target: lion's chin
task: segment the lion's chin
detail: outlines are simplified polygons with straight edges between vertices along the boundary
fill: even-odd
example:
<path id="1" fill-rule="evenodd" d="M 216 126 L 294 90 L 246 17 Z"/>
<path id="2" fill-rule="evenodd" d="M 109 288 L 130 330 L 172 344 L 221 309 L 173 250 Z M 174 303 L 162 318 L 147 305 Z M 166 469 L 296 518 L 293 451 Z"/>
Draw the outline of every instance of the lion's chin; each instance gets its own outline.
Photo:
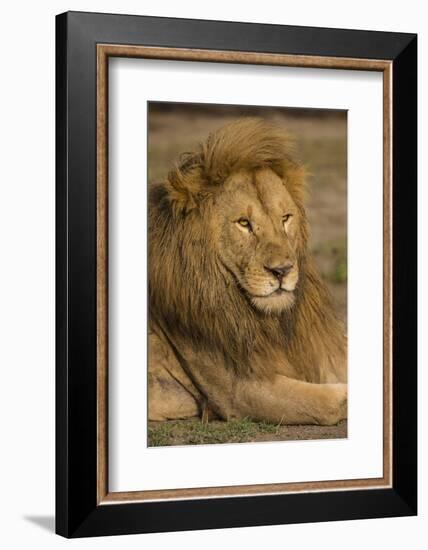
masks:
<path id="1" fill-rule="evenodd" d="M 293 292 L 282 290 L 282 291 L 271 294 L 267 296 L 252 296 L 251 299 L 252 304 L 259 310 L 265 313 L 273 314 L 278 313 L 278 314 L 292 307 L 295 301 L 295 297 Z"/>

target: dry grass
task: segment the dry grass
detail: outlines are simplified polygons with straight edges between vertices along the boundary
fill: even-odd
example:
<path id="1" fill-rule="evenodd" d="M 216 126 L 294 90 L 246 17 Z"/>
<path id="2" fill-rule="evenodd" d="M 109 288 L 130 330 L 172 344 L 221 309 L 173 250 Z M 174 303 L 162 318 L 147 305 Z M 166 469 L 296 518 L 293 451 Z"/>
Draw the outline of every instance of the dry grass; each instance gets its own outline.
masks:
<path id="1" fill-rule="evenodd" d="M 214 421 L 207 424 L 202 423 L 200 419 L 190 419 L 180 421 L 150 422 L 148 432 L 148 447 L 165 446 L 193 445 L 212 444 L 222 444 L 295 440 L 334 439 L 347 437 L 347 421 L 342 421 L 336 426 L 312 426 L 306 425 L 286 426 L 267 424 L 262 422 L 256 423 L 248 419 L 227 421 Z"/>

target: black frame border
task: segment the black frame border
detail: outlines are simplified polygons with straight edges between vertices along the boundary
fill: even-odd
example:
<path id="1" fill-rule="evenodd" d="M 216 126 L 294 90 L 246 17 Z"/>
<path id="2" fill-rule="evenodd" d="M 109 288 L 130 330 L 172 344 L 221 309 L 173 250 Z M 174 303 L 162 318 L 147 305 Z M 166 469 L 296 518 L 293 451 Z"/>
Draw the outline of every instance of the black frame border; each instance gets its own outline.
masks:
<path id="1" fill-rule="evenodd" d="M 74 12 L 56 16 L 56 533 L 66 537 L 76 537 L 342 520 L 416 515 L 417 511 L 417 162 L 417 36 L 413 34 L 302 27 Z M 393 483 L 391 489 L 369 489 L 271 495 L 97 505 L 96 268 L 96 43 L 239 51 L 384 60 L 393 61 L 393 170 L 393 242 Z"/>

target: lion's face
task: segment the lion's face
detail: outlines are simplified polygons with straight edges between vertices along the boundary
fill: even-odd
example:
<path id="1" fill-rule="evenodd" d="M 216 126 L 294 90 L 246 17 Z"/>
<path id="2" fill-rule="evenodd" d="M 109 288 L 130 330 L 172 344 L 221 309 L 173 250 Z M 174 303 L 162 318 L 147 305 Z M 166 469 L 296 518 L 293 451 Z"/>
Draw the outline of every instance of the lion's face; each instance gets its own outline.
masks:
<path id="1" fill-rule="evenodd" d="M 212 227 L 218 254 L 222 263 L 233 275 L 241 291 L 245 292 L 254 307 L 266 313 L 278 313 L 292 307 L 295 300 L 295 290 L 299 280 L 298 250 L 303 245 L 300 230 L 300 213 L 285 185 L 278 175 L 268 168 L 251 171 L 244 171 L 232 174 L 224 183 L 222 191 L 215 199 L 213 208 Z"/>

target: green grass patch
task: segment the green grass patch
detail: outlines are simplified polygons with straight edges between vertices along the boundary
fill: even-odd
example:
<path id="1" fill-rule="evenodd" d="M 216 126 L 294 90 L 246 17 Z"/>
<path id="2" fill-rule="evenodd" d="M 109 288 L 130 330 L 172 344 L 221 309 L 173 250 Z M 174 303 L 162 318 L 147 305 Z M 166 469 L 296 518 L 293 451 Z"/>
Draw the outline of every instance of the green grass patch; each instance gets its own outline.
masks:
<path id="1" fill-rule="evenodd" d="M 335 267 L 330 277 L 334 280 L 332 281 L 340 284 L 345 283 L 347 280 L 347 263 L 346 258 L 342 259 L 338 259 L 336 263 Z"/>
<path id="2" fill-rule="evenodd" d="M 328 281 L 334 284 L 342 284 L 347 282 L 347 245 L 346 240 L 342 240 L 338 241 L 331 241 L 318 244 L 312 249 L 312 253 L 317 259 L 320 266 L 323 277 Z"/>

